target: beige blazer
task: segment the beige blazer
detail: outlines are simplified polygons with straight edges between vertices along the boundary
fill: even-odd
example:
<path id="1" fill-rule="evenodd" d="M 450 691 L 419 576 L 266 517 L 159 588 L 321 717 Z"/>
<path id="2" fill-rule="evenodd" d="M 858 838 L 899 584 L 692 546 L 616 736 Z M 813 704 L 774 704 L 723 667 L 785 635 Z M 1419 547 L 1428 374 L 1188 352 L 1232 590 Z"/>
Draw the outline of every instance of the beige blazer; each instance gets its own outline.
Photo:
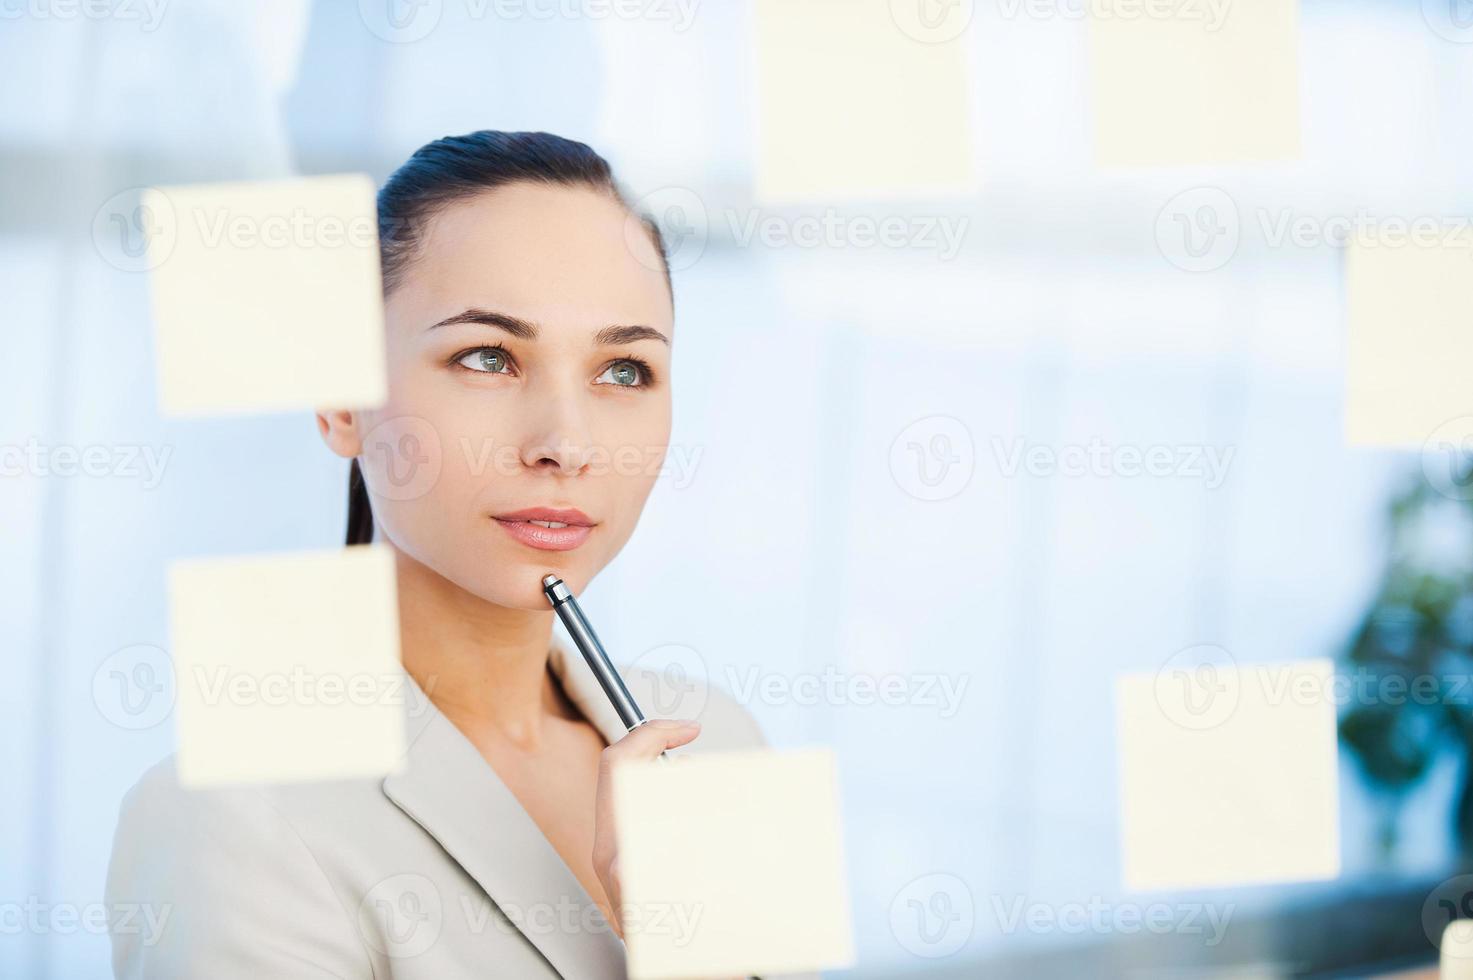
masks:
<path id="1" fill-rule="evenodd" d="M 410 682 L 407 765 L 388 779 L 186 790 L 178 785 L 172 756 L 147 771 L 123 800 L 105 887 L 109 908 L 143 903 L 161 926 L 113 930 L 113 972 L 119 978 L 222 980 L 313 978 L 444 980 L 460 978 L 624 980 L 625 950 L 577 879 L 522 806 L 464 735 Z M 762 746 L 765 739 L 749 714 L 726 695 L 712 688 L 701 714 L 702 734 L 688 750 L 693 753 Z M 586 664 L 557 640 L 549 662 L 571 699 L 609 742 L 625 732 Z M 646 675 L 625 677 L 634 699 L 648 709 L 654 702 Z"/>

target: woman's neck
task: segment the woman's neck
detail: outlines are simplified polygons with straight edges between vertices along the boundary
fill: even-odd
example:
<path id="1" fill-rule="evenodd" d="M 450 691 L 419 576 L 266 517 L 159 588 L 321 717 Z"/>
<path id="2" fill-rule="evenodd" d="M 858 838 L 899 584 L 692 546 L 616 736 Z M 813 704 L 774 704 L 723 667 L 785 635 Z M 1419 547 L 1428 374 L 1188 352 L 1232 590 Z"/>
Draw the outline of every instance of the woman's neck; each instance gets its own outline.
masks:
<path id="1" fill-rule="evenodd" d="M 553 611 L 531 611 L 494 605 L 472 594 L 395 548 L 402 658 L 405 669 L 446 716 L 473 739 L 491 737 L 523 748 L 536 749 L 548 719 L 569 717 L 570 706 L 547 669 Z"/>

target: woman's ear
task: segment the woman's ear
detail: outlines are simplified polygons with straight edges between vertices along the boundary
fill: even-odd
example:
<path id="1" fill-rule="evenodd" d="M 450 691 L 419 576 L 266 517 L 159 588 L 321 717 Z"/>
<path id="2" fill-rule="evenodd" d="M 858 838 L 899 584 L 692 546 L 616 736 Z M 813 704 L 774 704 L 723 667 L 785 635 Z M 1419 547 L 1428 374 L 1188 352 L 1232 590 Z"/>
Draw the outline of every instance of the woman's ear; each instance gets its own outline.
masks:
<path id="1" fill-rule="evenodd" d="M 316 419 L 319 432 L 328 448 L 341 457 L 346 458 L 353 458 L 361 454 L 364 433 L 362 429 L 364 418 L 363 413 L 344 410 L 324 410 L 316 413 Z"/>

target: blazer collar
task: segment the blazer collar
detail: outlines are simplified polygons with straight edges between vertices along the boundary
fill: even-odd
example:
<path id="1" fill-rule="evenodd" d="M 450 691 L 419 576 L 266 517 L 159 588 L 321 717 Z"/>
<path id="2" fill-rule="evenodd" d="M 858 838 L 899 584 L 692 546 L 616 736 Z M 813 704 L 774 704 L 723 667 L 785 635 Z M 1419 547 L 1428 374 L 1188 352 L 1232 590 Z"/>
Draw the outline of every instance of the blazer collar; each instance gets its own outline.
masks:
<path id="1" fill-rule="evenodd" d="M 625 949 L 579 881 L 516 798 L 472 744 L 410 678 L 411 705 L 406 721 L 407 753 L 404 767 L 382 781 L 384 793 L 404 812 L 418 823 L 475 881 L 564 978 L 625 980 Z M 621 738 L 625 731 L 582 657 L 568 652 L 555 637 L 549 652 L 549 666 L 572 701 L 608 742 Z M 575 905 L 577 927 L 568 931 L 543 929 L 550 909 L 561 919 L 570 901 Z M 595 922 L 591 930 L 581 924 Z"/>

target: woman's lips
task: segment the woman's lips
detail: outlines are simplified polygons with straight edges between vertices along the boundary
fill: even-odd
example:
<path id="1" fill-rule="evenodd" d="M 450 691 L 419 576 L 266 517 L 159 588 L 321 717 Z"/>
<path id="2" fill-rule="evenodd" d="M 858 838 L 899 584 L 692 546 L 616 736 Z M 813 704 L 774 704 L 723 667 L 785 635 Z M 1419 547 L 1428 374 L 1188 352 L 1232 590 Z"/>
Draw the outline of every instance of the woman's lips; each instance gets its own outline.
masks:
<path id="1" fill-rule="evenodd" d="M 578 510 L 557 510 L 537 508 L 493 517 L 513 538 L 528 546 L 542 550 L 563 551 L 577 548 L 590 536 L 594 524 Z M 546 523 L 565 524 L 561 527 L 546 527 Z"/>

